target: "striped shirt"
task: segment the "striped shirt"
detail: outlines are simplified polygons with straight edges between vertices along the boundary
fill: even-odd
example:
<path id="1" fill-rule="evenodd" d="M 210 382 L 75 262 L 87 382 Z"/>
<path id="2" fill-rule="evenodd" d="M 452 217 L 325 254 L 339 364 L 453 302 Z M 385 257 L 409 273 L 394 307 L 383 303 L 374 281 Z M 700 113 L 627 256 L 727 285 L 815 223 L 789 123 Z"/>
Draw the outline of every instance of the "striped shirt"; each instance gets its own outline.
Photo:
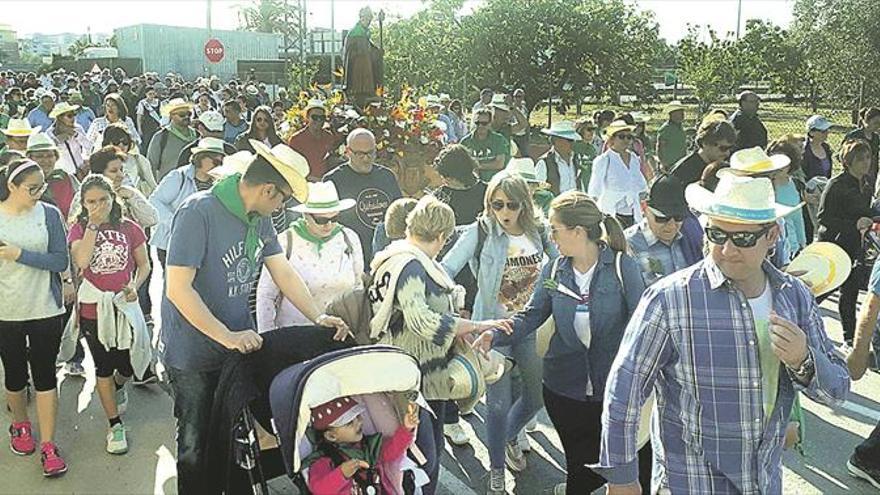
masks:
<path id="1" fill-rule="evenodd" d="M 768 420 L 764 420 L 761 370 L 756 331 L 748 301 L 723 274 L 710 258 L 659 281 L 647 290 L 630 321 L 608 380 L 605 396 L 600 462 L 592 467 L 614 484 L 628 484 L 637 480 L 638 467 L 636 443 L 640 406 L 654 389 L 658 395 L 652 440 L 660 460 L 660 486 L 677 493 L 782 493 L 781 455 L 785 429 L 796 390 L 801 390 L 815 400 L 828 404 L 844 401 L 850 386 L 846 366 L 833 352 L 813 297 L 804 285 L 765 262 L 763 267 L 771 286 L 774 312 L 805 331 L 816 372 L 809 383 L 800 384 L 783 367 L 779 373 L 777 400 Z"/>

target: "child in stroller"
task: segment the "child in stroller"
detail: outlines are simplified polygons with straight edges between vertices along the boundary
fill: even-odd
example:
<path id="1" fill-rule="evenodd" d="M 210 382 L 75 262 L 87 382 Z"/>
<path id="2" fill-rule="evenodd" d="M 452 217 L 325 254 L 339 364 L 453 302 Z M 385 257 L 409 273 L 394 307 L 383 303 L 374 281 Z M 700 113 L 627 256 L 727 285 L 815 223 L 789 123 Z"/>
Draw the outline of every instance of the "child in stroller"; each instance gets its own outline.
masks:
<path id="1" fill-rule="evenodd" d="M 363 429 L 364 421 L 361 416 L 367 409 L 351 397 L 346 396 L 326 402 L 312 409 L 312 433 L 316 441 L 314 452 L 303 461 L 309 472 L 308 489 L 315 494 L 365 494 L 394 493 L 393 483 L 383 473 L 388 467 L 395 466 L 405 454 L 414 437 L 414 431 L 418 423 L 419 407 L 409 402 L 401 424 L 391 438 L 383 439 L 381 432 L 366 436 Z"/>

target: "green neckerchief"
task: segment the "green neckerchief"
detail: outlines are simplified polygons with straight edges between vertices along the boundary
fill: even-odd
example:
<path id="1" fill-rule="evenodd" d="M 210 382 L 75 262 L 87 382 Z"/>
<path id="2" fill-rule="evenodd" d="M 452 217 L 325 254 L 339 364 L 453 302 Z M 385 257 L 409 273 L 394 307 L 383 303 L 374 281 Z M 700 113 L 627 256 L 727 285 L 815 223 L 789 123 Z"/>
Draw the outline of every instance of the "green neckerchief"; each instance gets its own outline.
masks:
<path id="1" fill-rule="evenodd" d="M 185 134 L 178 129 L 173 125 L 169 124 L 167 127 L 168 131 L 186 143 L 190 143 L 196 139 L 196 135 L 195 131 L 191 128 L 187 127 L 188 132 L 189 133 Z"/>
<path id="2" fill-rule="evenodd" d="M 245 238 L 245 253 L 252 266 L 256 268 L 256 261 L 257 253 L 262 247 L 262 243 L 258 231 L 259 224 L 262 218 L 259 214 L 246 212 L 238 190 L 241 174 L 233 174 L 216 182 L 211 188 L 211 192 L 230 213 L 241 221 L 247 226 L 247 230 Z"/>
<path id="3" fill-rule="evenodd" d="M 319 254 L 323 246 L 340 232 L 342 231 L 342 226 L 338 224 L 336 226 L 326 238 L 320 238 L 315 236 L 309 232 L 305 224 L 305 220 L 302 217 L 291 224 L 291 229 L 302 238 L 316 245 Z"/>

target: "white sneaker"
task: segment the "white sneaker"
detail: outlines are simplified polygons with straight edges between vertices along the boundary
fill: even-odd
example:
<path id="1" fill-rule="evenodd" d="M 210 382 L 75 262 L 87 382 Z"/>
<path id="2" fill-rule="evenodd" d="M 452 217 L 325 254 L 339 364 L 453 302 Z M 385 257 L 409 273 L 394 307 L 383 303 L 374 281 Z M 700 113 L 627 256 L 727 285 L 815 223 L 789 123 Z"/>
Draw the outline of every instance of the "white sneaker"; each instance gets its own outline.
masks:
<path id="1" fill-rule="evenodd" d="M 537 429 L 537 416 L 535 416 L 526 424 L 525 429 L 525 431 L 530 433 L 536 431 Z"/>
<path id="2" fill-rule="evenodd" d="M 467 433 L 459 423 L 444 425 L 443 430 L 445 436 L 446 436 L 450 443 L 456 446 L 461 446 L 468 445 L 470 440 Z"/>
<path id="3" fill-rule="evenodd" d="M 527 461 L 523 453 L 516 441 L 505 444 L 505 463 L 513 472 L 520 472 L 527 468 Z"/>
<path id="4" fill-rule="evenodd" d="M 107 438 L 107 444 L 106 449 L 108 453 L 115 455 L 119 455 L 127 453 L 128 447 L 126 432 L 124 426 L 120 423 L 115 425 L 108 431 Z"/>
<path id="5" fill-rule="evenodd" d="M 554 495 L 566 495 L 567 485 L 567 483 L 560 483 L 556 485 L 555 486 L 553 491 Z"/>
<path id="6" fill-rule="evenodd" d="M 127 389 L 124 384 L 122 387 L 116 390 L 115 395 L 116 402 L 117 406 L 117 411 L 118 415 L 122 415 L 126 413 L 128 398 Z"/>
<path id="7" fill-rule="evenodd" d="M 487 495 L 506 495 L 506 489 L 505 470 L 501 468 L 499 469 L 491 469 L 489 475 L 487 490 Z"/>
<path id="8" fill-rule="evenodd" d="M 517 435 L 516 442 L 520 450 L 524 453 L 530 453 L 532 449 L 527 435 L 526 434 L 524 429 Z"/>

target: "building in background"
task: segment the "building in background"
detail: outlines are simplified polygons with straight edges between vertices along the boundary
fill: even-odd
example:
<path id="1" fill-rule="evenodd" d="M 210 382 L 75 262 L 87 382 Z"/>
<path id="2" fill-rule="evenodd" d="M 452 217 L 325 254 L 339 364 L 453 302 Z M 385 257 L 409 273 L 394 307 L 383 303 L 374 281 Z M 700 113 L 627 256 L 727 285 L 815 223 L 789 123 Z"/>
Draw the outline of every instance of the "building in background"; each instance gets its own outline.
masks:
<path id="1" fill-rule="evenodd" d="M 9 63 L 14 64 L 20 62 L 20 55 L 17 34 L 14 28 L 5 24 L 0 24 L 0 63 L 8 64 Z"/>
<path id="2" fill-rule="evenodd" d="M 164 74 L 170 72 L 176 72 L 189 79 L 213 74 L 224 80 L 239 76 L 239 61 L 277 61 L 282 44 L 281 35 L 246 31 L 213 30 L 211 36 L 219 40 L 224 45 L 224 58 L 218 63 L 208 63 L 204 51 L 204 45 L 209 38 L 207 29 L 149 24 L 141 24 L 114 29 L 119 58 L 137 58 L 143 61 L 143 70 Z"/>

